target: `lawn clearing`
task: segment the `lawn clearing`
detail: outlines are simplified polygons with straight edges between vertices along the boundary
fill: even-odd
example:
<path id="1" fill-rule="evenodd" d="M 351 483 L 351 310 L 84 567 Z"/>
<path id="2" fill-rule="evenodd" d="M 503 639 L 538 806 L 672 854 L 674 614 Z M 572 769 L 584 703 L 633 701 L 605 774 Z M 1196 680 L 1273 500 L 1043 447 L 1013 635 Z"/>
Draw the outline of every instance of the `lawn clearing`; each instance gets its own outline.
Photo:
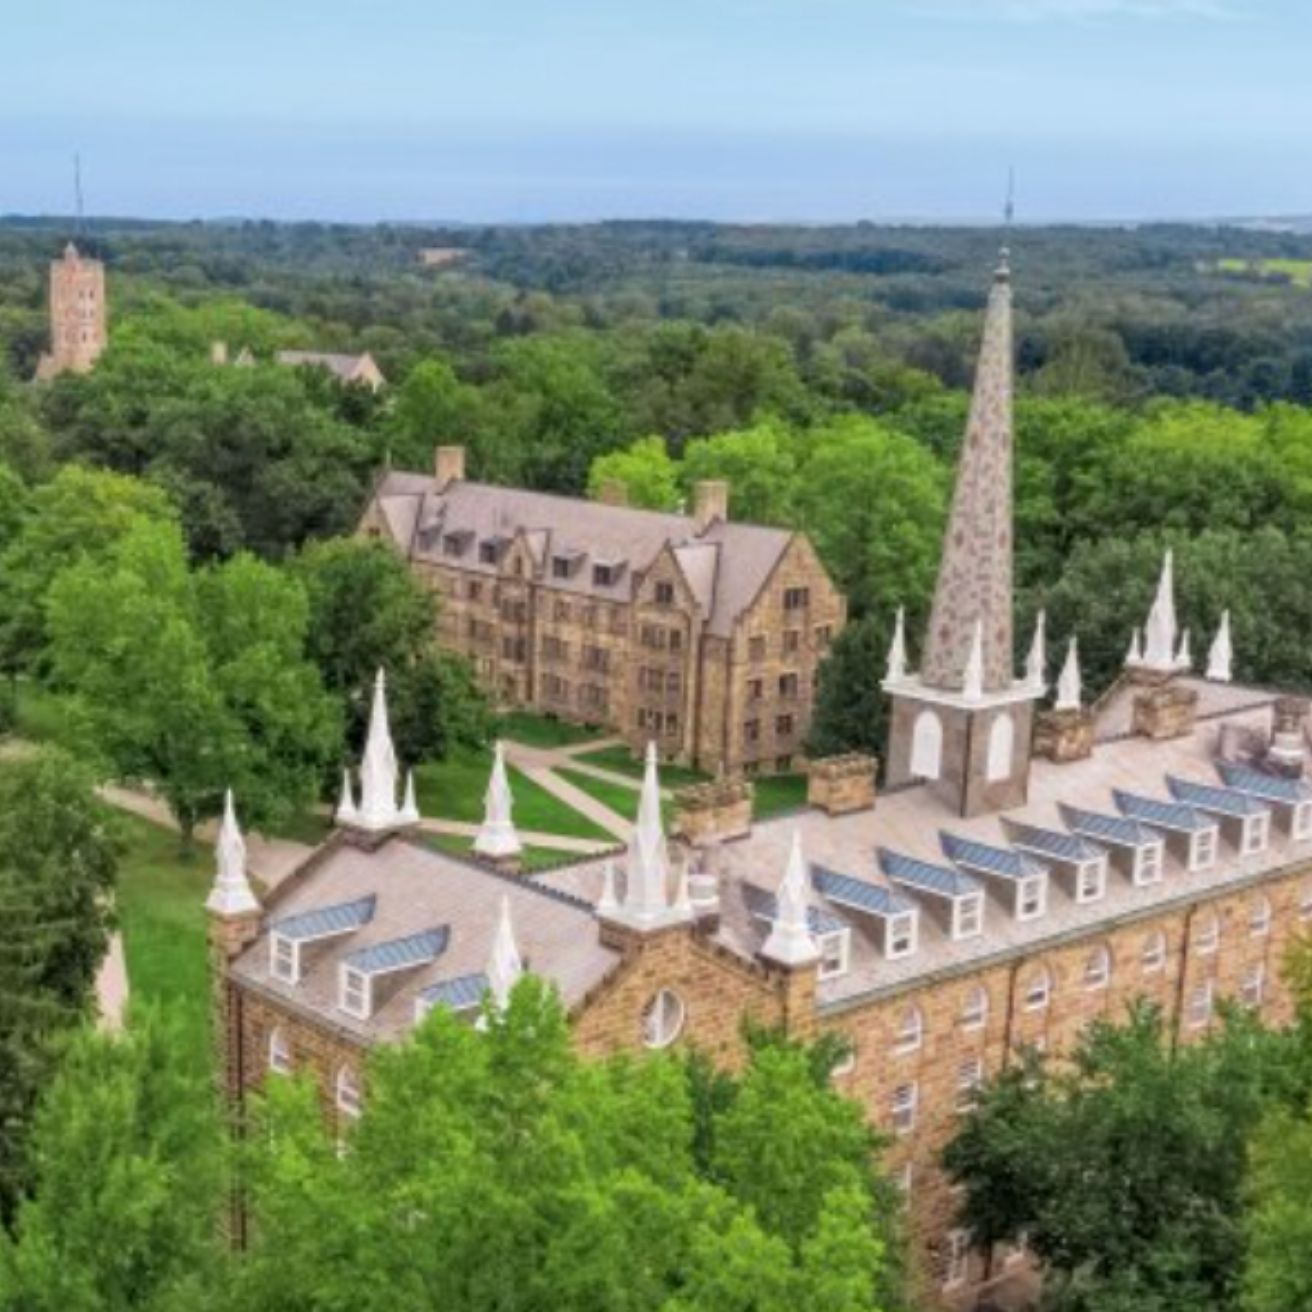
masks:
<path id="1" fill-rule="evenodd" d="M 554 768 L 554 773 L 609 808 L 622 818 L 630 822 L 636 822 L 640 800 L 640 790 L 602 779 L 563 766 Z M 672 807 L 668 800 L 663 800 L 661 805 L 663 823 L 668 827 Z"/>
<path id="2" fill-rule="evenodd" d="M 641 779 L 644 769 L 644 762 L 621 743 L 609 746 L 580 754 L 573 759 L 637 779 Z M 660 764 L 659 771 L 661 785 L 672 789 L 708 782 L 712 776 L 698 770 L 673 764 Z"/>
<path id="3" fill-rule="evenodd" d="M 806 774 L 783 774 L 768 776 L 759 776 L 752 779 L 755 792 L 754 801 L 754 818 L 760 820 L 805 807 L 807 803 L 807 790 L 808 782 Z"/>
<path id="4" fill-rule="evenodd" d="M 521 854 L 521 870 L 528 872 L 535 872 L 568 862 L 587 859 L 576 854 L 540 847 L 526 845 Z M 472 839 L 458 835 L 424 833 L 422 842 L 436 850 L 453 855 L 472 859 Z"/>
<path id="5" fill-rule="evenodd" d="M 502 738 L 529 746 L 547 749 L 570 746 L 606 736 L 608 731 L 598 726 L 586 726 L 524 711 L 506 713 L 500 720 L 498 732 Z"/>

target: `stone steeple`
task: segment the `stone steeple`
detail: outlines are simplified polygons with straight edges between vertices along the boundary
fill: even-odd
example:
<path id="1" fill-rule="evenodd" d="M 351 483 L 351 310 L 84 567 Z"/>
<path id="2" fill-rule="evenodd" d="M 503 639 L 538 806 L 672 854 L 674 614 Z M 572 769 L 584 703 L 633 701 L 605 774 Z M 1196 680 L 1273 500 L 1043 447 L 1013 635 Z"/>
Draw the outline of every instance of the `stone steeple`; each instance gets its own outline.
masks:
<path id="1" fill-rule="evenodd" d="M 1004 249 L 989 296 L 981 350 L 919 675 L 909 672 L 900 626 L 891 651 L 884 687 L 893 697 L 887 768 L 890 786 L 922 779 L 963 816 L 1020 805 L 1027 795 L 1034 704 L 1046 691 L 1045 619 L 1038 618 L 1023 677 L 1016 678 L 1013 642 L 1013 487 L 1014 449 L 1012 302 L 1009 257 Z"/>
<path id="2" fill-rule="evenodd" d="M 920 675 L 926 686 L 961 691 L 977 623 L 982 628 L 982 686 L 985 693 L 1010 689 L 1013 681 L 1012 599 L 1013 375 L 1012 293 L 1008 257 L 1004 250 L 990 294 L 972 402 L 958 467 Z"/>
<path id="3" fill-rule="evenodd" d="M 246 846 L 236 817 L 232 790 L 225 792 L 225 805 L 216 845 L 216 877 L 206 903 L 206 909 L 214 915 L 226 918 L 244 916 L 260 911 L 260 905 L 251 888 L 246 871 Z"/>

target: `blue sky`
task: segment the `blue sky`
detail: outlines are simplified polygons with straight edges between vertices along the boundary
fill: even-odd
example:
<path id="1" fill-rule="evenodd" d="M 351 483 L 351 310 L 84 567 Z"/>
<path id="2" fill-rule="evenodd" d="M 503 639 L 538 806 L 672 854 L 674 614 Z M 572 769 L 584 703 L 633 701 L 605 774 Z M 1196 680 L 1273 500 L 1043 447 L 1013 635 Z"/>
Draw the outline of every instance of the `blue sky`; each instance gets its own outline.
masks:
<path id="1" fill-rule="evenodd" d="M 354 219 L 580 219 L 661 215 L 733 219 L 980 218 L 999 211 L 1008 164 L 1017 166 L 1020 217 L 1086 219 L 1312 213 L 1311 2 L 1300 0 L 428 0 L 5 0 L 0 108 L 0 212 L 66 212 L 73 151 L 81 150 L 90 211 L 186 218 L 236 214 Z"/>

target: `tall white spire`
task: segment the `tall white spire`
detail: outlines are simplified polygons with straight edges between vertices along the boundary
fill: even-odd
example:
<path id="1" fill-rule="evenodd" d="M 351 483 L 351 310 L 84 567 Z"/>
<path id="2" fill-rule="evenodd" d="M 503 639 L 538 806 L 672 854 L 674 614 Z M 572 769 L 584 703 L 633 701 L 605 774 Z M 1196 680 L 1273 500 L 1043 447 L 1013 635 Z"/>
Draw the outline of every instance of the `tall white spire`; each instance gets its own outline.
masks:
<path id="1" fill-rule="evenodd" d="M 1233 653 L 1231 631 L 1230 611 L 1228 609 L 1223 612 L 1219 626 L 1209 652 L 1206 676 L 1208 680 L 1229 683 L 1232 678 Z"/>
<path id="2" fill-rule="evenodd" d="M 983 654 L 983 620 L 977 620 L 974 628 L 963 676 L 963 694 L 968 700 L 982 700 L 984 671 Z"/>
<path id="3" fill-rule="evenodd" d="M 344 825 L 355 825 L 358 821 L 358 810 L 354 799 L 350 770 L 344 767 L 341 795 L 335 815 L 336 823 Z"/>
<path id="4" fill-rule="evenodd" d="M 407 796 L 405 808 L 397 805 L 399 773 L 388 720 L 385 676 L 381 667 L 377 673 L 363 758 L 360 770 L 360 794 L 358 807 L 346 804 L 350 801 L 349 778 L 338 813 L 339 821 L 367 831 L 378 832 L 401 827 L 414 822 L 409 817 L 414 795 Z"/>
<path id="5" fill-rule="evenodd" d="M 505 765 L 503 744 L 499 741 L 495 743 L 493 764 L 485 797 L 485 815 L 472 847 L 477 855 L 501 861 L 521 854 L 522 846 L 513 824 L 512 815 L 513 801 Z"/>
<path id="6" fill-rule="evenodd" d="M 1166 552 L 1155 598 L 1149 614 L 1144 634 L 1144 645 L 1141 662 L 1146 669 L 1162 672 L 1171 672 L 1178 668 L 1177 647 L 1178 628 L 1175 605 L 1173 571 L 1173 553 L 1169 548 Z"/>
<path id="7" fill-rule="evenodd" d="M 1042 693 L 1046 687 L 1046 612 L 1041 609 L 1037 615 L 1033 638 L 1026 664 L 1026 683 L 1037 692 Z"/>
<path id="8" fill-rule="evenodd" d="M 1055 710 L 1080 710 L 1082 698 L 1082 683 L 1079 665 L 1077 639 L 1073 636 L 1070 640 L 1066 657 L 1058 680 Z"/>
<path id="9" fill-rule="evenodd" d="M 415 790 L 414 774 L 413 770 L 407 770 L 405 780 L 404 797 L 400 813 L 402 823 L 409 824 L 417 824 L 420 819 Z"/>
<path id="10" fill-rule="evenodd" d="M 771 931 L 761 950 L 762 955 L 781 964 L 795 966 L 811 964 L 819 958 L 818 946 L 810 930 L 808 912 L 810 903 L 808 867 L 802 852 L 800 832 L 794 828 L 787 868 L 776 896 L 776 911 Z"/>
<path id="11" fill-rule="evenodd" d="M 896 614 L 895 629 L 887 657 L 886 676 L 886 683 L 891 684 L 900 682 L 907 677 L 907 661 L 905 631 L 905 607 L 899 606 Z"/>
<path id="12" fill-rule="evenodd" d="M 637 929 L 653 929 L 690 920 L 693 912 L 685 895 L 671 899 L 669 858 L 661 815 L 661 801 L 655 743 L 648 744 L 637 820 L 628 844 L 624 898 L 607 918 Z"/>
<path id="13" fill-rule="evenodd" d="M 508 896 L 502 895 L 498 920 L 486 969 L 488 985 L 495 1009 L 500 1012 L 506 1009 L 512 989 L 523 973 L 523 965 L 515 940 L 512 923 Z"/>
<path id="14" fill-rule="evenodd" d="M 1132 636 L 1125 662 L 1126 666 L 1133 666 L 1141 664 L 1143 660 L 1143 655 L 1140 630 L 1136 627 L 1132 631 Z"/>
<path id="15" fill-rule="evenodd" d="M 1188 670 L 1192 665 L 1192 659 L 1190 647 L 1190 630 L 1186 628 L 1182 631 L 1175 661 L 1175 667 L 1180 670 Z"/>
<path id="16" fill-rule="evenodd" d="M 236 817 L 232 790 L 225 792 L 225 805 L 216 845 L 216 876 L 205 906 L 210 912 L 223 916 L 236 916 L 259 911 L 260 905 L 249 884 L 246 869 L 246 847 Z"/>

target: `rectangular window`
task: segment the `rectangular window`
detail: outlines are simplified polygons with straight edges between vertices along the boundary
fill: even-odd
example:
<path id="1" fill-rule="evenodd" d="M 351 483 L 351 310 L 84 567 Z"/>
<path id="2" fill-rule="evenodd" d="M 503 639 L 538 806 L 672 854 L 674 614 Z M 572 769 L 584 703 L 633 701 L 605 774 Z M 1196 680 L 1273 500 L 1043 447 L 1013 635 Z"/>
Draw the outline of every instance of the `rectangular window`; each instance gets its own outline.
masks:
<path id="1" fill-rule="evenodd" d="M 299 979 L 299 952 L 297 943 L 283 937 L 275 932 L 270 936 L 270 967 L 272 975 L 277 979 L 287 983 L 296 984 Z"/>
<path id="2" fill-rule="evenodd" d="M 573 563 L 570 558 L 557 556 L 552 559 L 552 577 L 560 579 L 567 579 L 571 576 Z"/>
<path id="3" fill-rule="evenodd" d="M 766 639 L 764 635 L 756 635 L 749 638 L 748 651 L 749 659 L 754 662 L 758 662 L 764 660 L 766 656 Z"/>
<path id="4" fill-rule="evenodd" d="M 952 1288 L 959 1286 L 965 1282 L 969 1273 L 970 1241 L 969 1231 L 962 1229 L 955 1229 L 949 1232 L 946 1242 L 946 1260 L 944 1280 L 944 1288 Z"/>
<path id="5" fill-rule="evenodd" d="M 341 968 L 340 980 L 339 1003 L 341 1009 L 351 1015 L 361 1019 L 367 1019 L 370 1014 L 370 980 L 368 976 L 344 964 Z"/>
<path id="6" fill-rule="evenodd" d="M 888 918 L 887 925 L 887 958 L 895 960 L 908 956 L 916 950 L 916 912 L 902 912 Z"/>
<path id="7" fill-rule="evenodd" d="M 961 939 L 976 936 L 982 932 L 983 908 L 983 895 L 978 893 L 972 893 L 954 898 L 952 904 L 952 938 Z"/>
<path id="8" fill-rule="evenodd" d="M 1042 875 L 1035 875 L 1021 880 L 1018 886 L 1017 901 L 1017 919 L 1022 921 L 1037 918 L 1044 913 L 1046 902 L 1046 877 Z"/>
<path id="9" fill-rule="evenodd" d="M 681 674 L 677 671 L 671 671 L 666 674 L 665 683 L 665 693 L 672 695 L 677 695 L 681 689 Z"/>
<path id="10" fill-rule="evenodd" d="M 776 718 L 775 732 L 777 737 L 782 738 L 790 737 L 794 731 L 794 721 L 792 715 L 781 715 Z"/>
<path id="11" fill-rule="evenodd" d="M 783 601 L 785 611 L 794 611 L 802 609 L 809 605 L 809 589 L 802 587 L 785 588 Z"/>
<path id="12" fill-rule="evenodd" d="M 783 637 L 783 653 L 787 655 L 797 653 L 800 648 L 800 631 L 795 629 L 785 630 Z"/>
<path id="13" fill-rule="evenodd" d="M 1257 1008 L 1261 1006 L 1263 1000 L 1265 977 L 1265 964 L 1258 962 L 1249 967 L 1245 973 L 1241 993 L 1241 997 L 1244 1005 L 1250 1008 Z"/>
<path id="14" fill-rule="evenodd" d="M 1294 809 L 1291 821 L 1291 827 L 1292 835 L 1295 840 L 1303 840 L 1312 838 L 1312 801 L 1302 801 Z"/>
<path id="15" fill-rule="evenodd" d="M 799 694 L 799 676 L 793 672 L 779 676 L 778 681 L 778 690 L 780 698 L 795 699 Z"/>
<path id="16" fill-rule="evenodd" d="M 571 616 L 571 609 L 569 603 L 561 600 L 555 600 L 553 607 L 553 619 L 559 623 L 569 623 Z"/>
<path id="17" fill-rule="evenodd" d="M 683 647 L 683 634 L 681 630 L 675 629 L 669 630 L 669 649 L 672 651 L 681 651 Z"/>
<path id="18" fill-rule="evenodd" d="M 743 728 L 744 738 L 745 742 L 752 743 L 758 742 L 760 737 L 760 720 L 753 719 L 745 722 Z"/>
<path id="19" fill-rule="evenodd" d="M 470 580 L 467 586 L 467 599 L 473 602 L 480 602 L 483 594 L 483 586 L 481 581 L 476 580 Z"/>
<path id="20" fill-rule="evenodd" d="M 664 606 L 673 605 L 675 600 L 675 591 L 673 583 L 665 581 L 655 583 L 654 594 L 656 604 Z"/>
<path id="21" fill-rule="evenodd" d="M 1106 866 L 1105 859 L 1100 858 L 1080 863 L 1077 868 L 1077 880 L 1076 899 L 1079 904 L 1100 900 L 1104 896 Z"/>
<path id="22" fill-rule="evenodd" d="M 616 570 L 608 565 L 599 564 L 593 566 L 593 585 L 600 587 L 611 587 L 615 581 Z"/>
<path id="23" fill-rule="evenodd" d="M 1151 843 L 1135 849 L 1134 884 L 1141 886 L 1150 885 L 1160 880 L 1162 873 L 1163 844 L 1159 843 Z"/>
<path id="24" fill-rule="evenodd" d="M 1211 1019 L 1213 996 L 1213 984 L 1211 980 L 1207 980 L 1195 987 L 1190 994 L 1187 1011 L 1187 1022 L 1190 1028 L 1201 1028 L 1207 1025 Z"/>
<path id="25" fill-rule="evenodd" d="M 959 1113 L 966 1113 L 976 1108 L 980 1088 L 983 1082 L 984 1074 L 983 1060 L 979 1057 L 975 1056 L 965 1059 L 958 1067 L 955 1109 Z"/>
<path id="26" fill-rule="evenodd" d="M 755 702 L 763 699 L 763 680 L 760 678 L 753 678 L 748 681 L 747 688 L 748 700 Z"/>
<path id="27" fill-rule="evenodd" d="M 1255 854 L 1265 850 L 1268 840 L 1269 816 L 1265 813 L 1248 816 L 1244 822 L 1241 851 L 1244 856 Z"/>
<path id="28" fill-rule="evenodd" d="M 496 564 L 499 553 L 499 543 L 494 540 L 484 540 L 479 543 L 479 561 L 487 564 Z"/>
<path id="29" fill-rule="evenodd" d="M 847 972 L 849 963 L 850 932 L 844 929 L 820 935 L 818 941 L 820 956 L 818 968 L 818 978 L 825 979 L 840 976 Z"/>
<path id="30" fill-rule="evenodd" d="M 1213 827 L 1196 831 L 1190 839 L 1189 870 L 1194 871 L 1203 870 L 1214 864 L 1217 852 L 1217 829 Z"/>
<path id="31" fill-rule="evenodd" d="M 814 631 L 814 645 L 817 650 L 822 652 L 828 649 L 832 640 L 832 627 L 828 625 L 822 625 L 816 627 Z"/>
<path id="32" fill-rule="evenodd" d="M 894 1131 L 900 1135 L 909 1134 L 916 1124 L 918 1101 L 918 1087 L 915 1081 L 898 1086 L 894 1091 L 891 1102 L 891 1120 Z"/>

